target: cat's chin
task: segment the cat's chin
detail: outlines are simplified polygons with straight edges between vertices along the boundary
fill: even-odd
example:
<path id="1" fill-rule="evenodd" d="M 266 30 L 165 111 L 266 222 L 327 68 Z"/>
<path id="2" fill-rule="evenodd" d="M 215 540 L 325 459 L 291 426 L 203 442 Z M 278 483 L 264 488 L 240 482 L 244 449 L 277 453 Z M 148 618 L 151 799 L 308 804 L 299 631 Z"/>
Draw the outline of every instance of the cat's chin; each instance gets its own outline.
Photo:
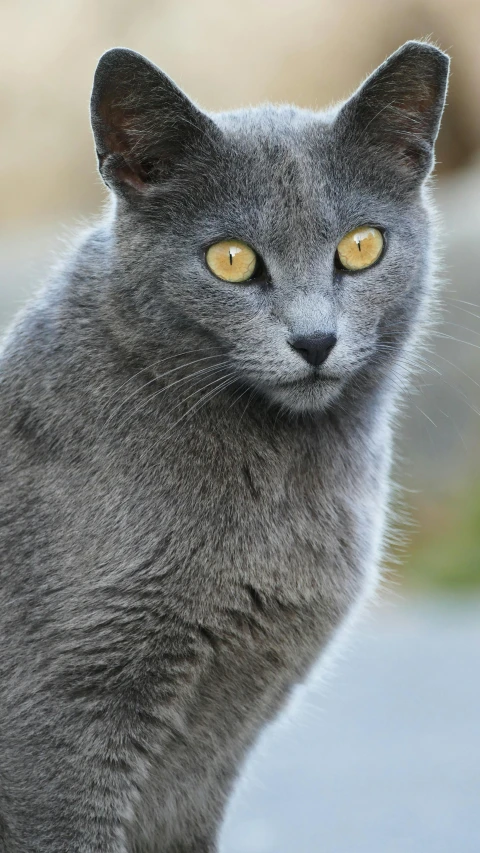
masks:
<path id="1" fill-rule="evenodd" d="M 302 381 L 268 386 L 264 388 L 263 392 L 270 402 L 296 413 L 318 412 L 326 409 L 337 399 L 341 392 L 343 385 L 342 381 L 337 379 L 324 379 L 316 382 L 304 383 Z"/>

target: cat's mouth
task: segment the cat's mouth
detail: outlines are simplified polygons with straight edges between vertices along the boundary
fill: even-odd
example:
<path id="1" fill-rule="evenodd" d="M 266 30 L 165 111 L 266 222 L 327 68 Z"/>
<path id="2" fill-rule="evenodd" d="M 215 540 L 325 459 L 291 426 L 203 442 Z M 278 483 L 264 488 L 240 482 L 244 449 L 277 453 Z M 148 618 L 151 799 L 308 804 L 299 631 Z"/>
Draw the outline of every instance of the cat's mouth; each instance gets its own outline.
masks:
<path id="1" fill-rule="evenodd" d="M 344 383 L 344 378 L 332 373 L 325 373 L 315 370 L 305 376 L 295 378 L 278 380 L 264 388 L 266 395 L 274 402 L 295 412 L 313 412 L 322 410 L 329 406 L 340 394 Z"/>
<path id="2" fill-rule="evenodd" d="M 341 377 L 337 375 L 324 373 L 313 371 L 311 373 L 303 377 L 281 381 L 277 383 L 279 387 L 288 388 L 297 387 L 306 387 L 308 388 L 321 383 L 337 383 L 341 381 Z"/>

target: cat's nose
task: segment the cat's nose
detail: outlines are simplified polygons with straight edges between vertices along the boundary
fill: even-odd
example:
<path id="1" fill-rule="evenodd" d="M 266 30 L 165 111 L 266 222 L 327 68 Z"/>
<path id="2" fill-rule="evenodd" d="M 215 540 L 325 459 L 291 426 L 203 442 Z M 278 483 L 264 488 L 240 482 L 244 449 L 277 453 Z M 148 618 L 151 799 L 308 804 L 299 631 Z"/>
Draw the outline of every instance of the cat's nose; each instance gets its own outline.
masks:
<path id="1" fill-rule="evenodd" d="M 308 363 L 315 367 L 322 365 L 326 360 L 337 342 L 337 336 L 333 333 L 324 334 L 322 333 L 316 333 L 311 335 L 295 337 L 289 343 Z"/>

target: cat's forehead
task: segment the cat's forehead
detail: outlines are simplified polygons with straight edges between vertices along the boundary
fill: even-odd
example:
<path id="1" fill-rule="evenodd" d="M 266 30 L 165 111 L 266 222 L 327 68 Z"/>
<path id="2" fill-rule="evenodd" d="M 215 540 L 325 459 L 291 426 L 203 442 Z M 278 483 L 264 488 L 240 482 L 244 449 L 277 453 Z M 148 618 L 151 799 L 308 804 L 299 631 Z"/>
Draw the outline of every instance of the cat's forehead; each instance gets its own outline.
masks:
<path id="1" fill-rule="evenodd" d="M 254 107 L 244 108 L 212 114 L 212 118 L 227 136 L 236 136 L 240 138 L 255 138 L 259 141 L 275 139 L 286 142 L 290 139 L 297 138 L 314 127 L 321 133 L 322 127 L 327 127 L 331 122 L 330 113 L 321 113 L 287 104 L 265 104 Z"/>
<path id="2" fill-rule="evenodd" d="M 213 115 L 215 122 L 222 132 L 222 142 L 218 151 L 218 165 L 229 170 L 228 184 L 237 186 L 239 190 L 243 188 L 250 193 L 255 189 L 254 195 L 274 197 L 278 192 L 289 197 L 292 203 L 295 197 L 302 198 L 305 205 L 313 197 L 312 177 L 317 188 L 323 184 L 325 176 L 321 167 L 322 150 L 326 145 L 326 136 L 329 124 L 320 114 L 286 105 L 278 106 L 267 105 L 258 107 L 227 112 Z"/>
<path id="3" fill-rule="evenodd" d="M 307 166 L 311 153 L 317 153 L 325 138 L 330 122 L 328 116 L 287 105 L 266 105 L 257 107 L 220 113 L 213 116 L 215 122 L 222 132 L 222 136 L 227 146 L 234 149 L 251 161 L 256 162 L 259 166 L 265 164 L 280 167 L 284 164 L 305 162 Z"/>
<path id="4" fill-rule="evenodd" d="M 212 117 L 220 129 L 222 139 L 212 165 L 215 174 L 211 176 L 215 191 L 210 194 L 209 205 L 213 205 L 225 228 L 233 233 L 240 226 L 243 234 L 257 241 L 262 238 L 281 242 L 284 247 L 292 246 L 292 252 L 301 243 L 318 244 L 319 235 L 337 232 L 337 211 L 331 202 L 333 185 L 338 189 L 339 179 L 332 174 L 332 145 L 331 120 L 329 115 L 286 105 L 278 106 L 265 106 L 216 114 Z M 348 206 L 348 199 L 343 196 L 341 207 Z"/>

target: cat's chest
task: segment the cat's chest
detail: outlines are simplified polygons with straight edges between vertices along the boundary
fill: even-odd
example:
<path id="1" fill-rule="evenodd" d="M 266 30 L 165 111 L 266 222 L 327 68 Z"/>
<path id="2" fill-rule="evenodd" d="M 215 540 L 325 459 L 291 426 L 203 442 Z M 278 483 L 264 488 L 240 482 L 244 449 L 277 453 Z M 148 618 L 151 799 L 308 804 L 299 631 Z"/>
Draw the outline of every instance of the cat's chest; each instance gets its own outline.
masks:
<path id="1" fill-rule="evenodd" d="M 329 612 L 335 619 L 348 608 L 348 604 L 356 594 L 369 557 L 369 544 L 378 515 L 378 492 L 375 497 L 367 475 L 354 466 L 343 465 L 342 477 L 338 476 L 332 457 L 328 461 L 315 447 L 305 449 L 296 445 L 253 452 L 228 449 L 224 457 L 211 460 L 206 470 L 204 459 L 185 458 L 179 468 L 169 470 L 164 480 L 161 501 L 163 507 L 162 530 L 167 532 L 168 546 L 162 558 L 180 578 L 183 572 L 190 582 L 182 590 L 182 607 L 222 628 L 227 623 L 247 624 L 249 619 L 268 618 L 279 634 L 276 645 L 288 630 L 312 613 Z"/>
<path id="2" fill-rule="evenodd" d="M 358 463 L 360 454 L 326 441 L 326 436 L 288 435 L 266 440 L 257 435 L 254 442 L 235 435 L 231 427 L 228 441 L 202 438 L 178 443 L 174 453 L 160 450 L 139 470 L 137 445 L 133 445 L 131 462 L 125 454 L 111 478 L 90 477 L 85 490 L 75 489 L 76 529 L 82 533 L 82 559 L 99 567 L 102 577 L 108 564 L 129 596 L 147 603 L 152 620 L 168 611 L 183 623 L 201 626 L 208 632 L 253 646 L 266 648 L 271 638 L 276 648 L 295 631 L 318 634 L 317 619 L 330 624 L 338 623 L 362 590 L 383 516 L 381 467 Z M 265 636 L 255 631 L 261 622 Z M 94 530 L 95 537 L 83 535 Z"/>
<path id="3" fill-rule="evenodd" d="M 128 537 L 133 551 L 138 545 L 144 551 L 158 552 L 160 561 L 182 565 L 195 564 L 204 580 L 210 575 L 225 580 L 230 576 L 249 578 L 253 585 L 262 578 L 273 592 L 280 581 L 283 585 L 302 565 L 306 575 L 315 567 L 332 559 L 342 562 L 372 519 L 372 500 L 378 499 L 379 478 L 368 464 L 358 465 L 360 454 L 356 448 L 337 446 L 320 435 L 287 434 L 271 439 L 236 436 L 232 425 L 229 440 L 184 440 L 172 451 L 162 449 L 139 470 L 134 456 L 121 472 L 103 483 L 105 523 L 105 532 L 112 531 L 115 541 Z M 93 506 L 100 490 L 94 478 L 90 483 L 92 499 L 85 504 Z M 269 565 L 268 579 L 261 569 Z M 97 523 L 102 514 L 95 511 Z"/>

